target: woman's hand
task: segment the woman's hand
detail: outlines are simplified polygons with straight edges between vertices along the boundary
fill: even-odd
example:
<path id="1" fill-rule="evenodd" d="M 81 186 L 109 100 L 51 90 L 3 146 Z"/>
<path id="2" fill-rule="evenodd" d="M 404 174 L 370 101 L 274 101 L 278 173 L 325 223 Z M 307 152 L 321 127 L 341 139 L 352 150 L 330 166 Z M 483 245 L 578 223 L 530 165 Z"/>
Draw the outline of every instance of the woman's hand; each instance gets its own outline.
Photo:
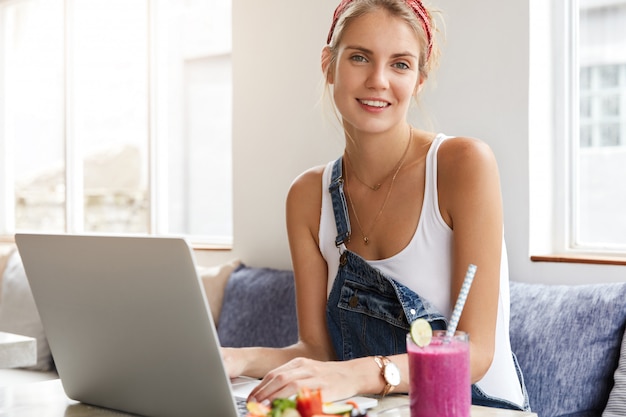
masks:
<path id="1" fill-rule="evenodd" d="M 352 371 L 352 361 L 343 362 L 331 361 L 326 362 L 303 358 L 296 358 L 269 372 L 263 379 L 260 385 L 251 392 L 249 400 L 256 401 L 272 400 L 276 398 L 287 398 L 297 394 L 300 388 L 321 389 L 323 402 L 334 401 L 350 397 L 359 393 L 361 379 L 358 373 Z M 370 374 L 378 375 L 375 364 L 372 360 L 371 369 L 368 370 Z"/>

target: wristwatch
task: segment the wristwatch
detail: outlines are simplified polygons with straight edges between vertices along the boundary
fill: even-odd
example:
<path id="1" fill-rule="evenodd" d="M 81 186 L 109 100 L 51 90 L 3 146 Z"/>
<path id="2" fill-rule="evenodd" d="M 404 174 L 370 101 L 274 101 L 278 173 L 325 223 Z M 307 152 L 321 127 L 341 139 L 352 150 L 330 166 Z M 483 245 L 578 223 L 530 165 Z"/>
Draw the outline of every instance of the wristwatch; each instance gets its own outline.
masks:
<path id="1" fill-rule="evenodd" d="M 385 382 L 385 386 L 380 394 L 383 397 L 393 391 L 394 388 L 399 385 L 401 379 L 400 372 L 397 366 L 390 359 L 385 356 L 375 356 L 374 359 L 376 363 L 379 367 L 381 371 L 381 375 Z"/>

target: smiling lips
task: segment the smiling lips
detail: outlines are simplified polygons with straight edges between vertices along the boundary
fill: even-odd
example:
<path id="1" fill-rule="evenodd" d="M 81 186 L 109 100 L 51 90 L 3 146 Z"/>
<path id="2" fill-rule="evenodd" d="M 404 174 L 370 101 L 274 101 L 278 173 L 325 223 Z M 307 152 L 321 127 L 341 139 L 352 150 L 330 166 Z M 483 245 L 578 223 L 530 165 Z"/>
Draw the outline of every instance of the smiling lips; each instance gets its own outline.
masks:
<path id="1" fill-rule="evenodd" d="M 389 106 L 390 105 L 388 102 L 377 100 L 373 100 L 361 99 L 357 101 L 366 106 L 378 108 L 384 108 Z"/>

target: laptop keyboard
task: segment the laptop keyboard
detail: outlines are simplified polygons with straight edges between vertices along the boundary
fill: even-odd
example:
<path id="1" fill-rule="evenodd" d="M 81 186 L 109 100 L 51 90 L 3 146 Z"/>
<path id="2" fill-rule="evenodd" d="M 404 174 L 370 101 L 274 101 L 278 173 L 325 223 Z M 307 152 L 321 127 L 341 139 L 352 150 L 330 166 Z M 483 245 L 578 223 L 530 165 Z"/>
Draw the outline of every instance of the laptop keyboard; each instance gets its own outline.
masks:
<path id="1" fill-rule="evenodd" d="M 246 399 L 242 398 L 236 398 L 236 403 L 238 414 L 241 417 L 245 417 L 248 413 L 246 406 Z"/>

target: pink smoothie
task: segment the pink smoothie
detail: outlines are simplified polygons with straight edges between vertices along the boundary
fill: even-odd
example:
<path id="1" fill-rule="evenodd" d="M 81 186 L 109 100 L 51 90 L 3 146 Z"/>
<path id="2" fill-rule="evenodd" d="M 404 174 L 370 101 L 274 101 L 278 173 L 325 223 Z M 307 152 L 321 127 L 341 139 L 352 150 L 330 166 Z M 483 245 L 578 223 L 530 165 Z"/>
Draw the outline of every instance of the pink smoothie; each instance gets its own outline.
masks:
<path id="1" fill-rule="evenodd" d="M 411 417 L 469 417 L 471 405 L 471 390 L 469 360 L 469 341 L 466 334 L 459 332 L 450 340 L 444 341 L 445 332 L 434 332 L 433 339 L 428 346 L 421 348 L 414 344 L 408 335 L 407 340 L 407 348 L 409 360 L 410 396 Z"/>

